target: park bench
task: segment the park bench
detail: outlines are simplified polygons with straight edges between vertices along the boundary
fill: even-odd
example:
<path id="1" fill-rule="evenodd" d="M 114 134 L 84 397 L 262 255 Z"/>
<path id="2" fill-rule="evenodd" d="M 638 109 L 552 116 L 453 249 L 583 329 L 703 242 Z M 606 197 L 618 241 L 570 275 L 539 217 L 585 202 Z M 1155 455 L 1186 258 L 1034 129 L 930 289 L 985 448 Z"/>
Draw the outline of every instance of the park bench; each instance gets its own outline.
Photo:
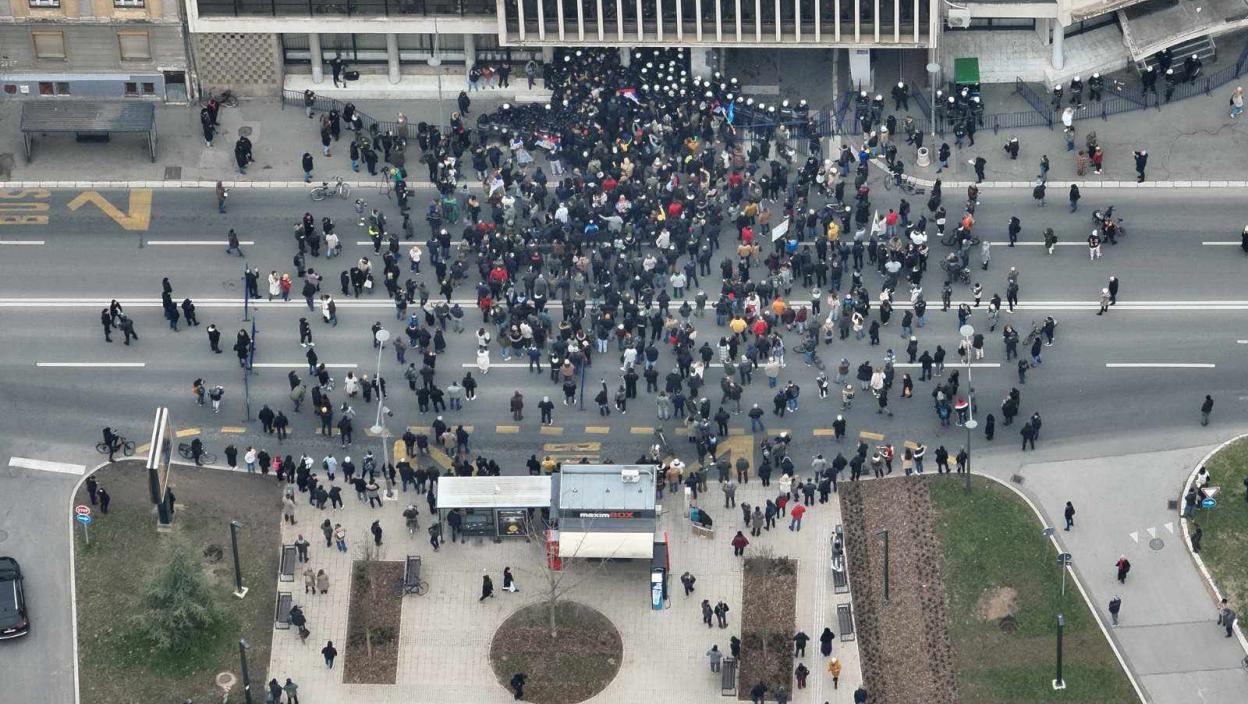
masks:
<path id="1" fill-rule="evenodd" d="M 833 579 L 834 593 L 841 594 L 848 593 L 850 589 L 848 579 L 847 564 L 844 551 L 844 535 L 842 525 L 838 524 L 835 528 L 835 533 L 832 539 L 832 544 L 828 547 L 831 551 L 831 567 Z"/>
<path id="2" fill-rule="evenodd" d="M 295 572 L 298 559 L 297 551 L 294 545 L 283 545 L 279 562 L 279 581 L 284 582 L 293 582 L 295 579 Z"/>
<path id="3" fill-rule="evenodd" d="M 291 622 L 291 610 L 293 606 L 293 596 L 291 592 L 282 592 L 278 591 L 277 596 L 275 614 L 275 628 L 282 630 L 286 630 L 290 628 Z"/>
<path id="4" fill-rule="evenodd" d="M 847 603 L 837 605 L 837 615 L 841 641 L 844 642 L 857 640 L 854 629 L 854 622 L 851 605 Z"/>
<path id="5" fill-rule="evenodd" d="M 720 672 L 721 678 L 721 695 L 726 696 L 735 696 L 737 692 L 737 677 L 738 661 L 734 658 L 729 656 L 722 659 Z"/>
<path id="6" fill-rule="evenodd" d="M 428 589 L 428 583 L 421 580 L 422 561 L 420 556 L 414 555 L 406 555 L 403 588 L 405 593 L 421 595 Z"/>

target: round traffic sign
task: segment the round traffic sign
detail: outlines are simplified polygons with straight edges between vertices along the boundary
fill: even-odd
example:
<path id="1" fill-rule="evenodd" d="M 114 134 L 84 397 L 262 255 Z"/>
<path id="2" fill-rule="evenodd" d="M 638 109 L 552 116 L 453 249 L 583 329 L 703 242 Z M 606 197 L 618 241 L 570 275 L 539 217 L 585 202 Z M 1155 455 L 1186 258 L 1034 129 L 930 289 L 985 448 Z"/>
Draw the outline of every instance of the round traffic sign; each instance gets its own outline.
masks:
<path id="1" fill-rule="evenodd" d="M 90 525 L 93 521 L 92 517 L 88 514 L 79 514 L 74 517 L 77 521 L 85 525 Z"/>
<path id="2" fill-rule="evenodd" d="M 89 506 L 85 505 L 77 505 L 74 509 L 74 514 L 81 516 L 88 516 L 91 514 L 91 510 Z"/>

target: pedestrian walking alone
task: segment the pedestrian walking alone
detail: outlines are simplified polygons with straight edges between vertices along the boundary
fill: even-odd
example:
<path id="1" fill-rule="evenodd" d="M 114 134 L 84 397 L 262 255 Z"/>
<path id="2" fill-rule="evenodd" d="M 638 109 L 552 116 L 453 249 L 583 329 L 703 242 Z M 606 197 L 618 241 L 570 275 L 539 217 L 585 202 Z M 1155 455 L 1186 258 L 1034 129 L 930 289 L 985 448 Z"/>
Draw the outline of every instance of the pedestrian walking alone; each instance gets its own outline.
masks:
<path id="1" fill-rule="evenodd" d="M 1124 584 L 1131 567 L 1129 560 L 1123 554 L 1115 564 L 1117 572 L 1116 574 L 1118 582 Z"/>
<path id="2" fill-rule="evenodd" d="M 1118 625 L 1118 618 L 1122 600 L 1120 596 L 1115 595 L 1108 603 L 1108 610 L 1111 616 L 1112 625 Z"/>
<path id="3" fill-rule="evenodd" d="M 1233 628 L 1236 618 L 1236 614 L 1229 606 L 1227 599 L 1223 598 L 1220 604 L 1219 614 L 1217 623 L 1225 629 L 1225 637 L 1230 638 L 1233 636 Z"/>
<path id="4" fill-rule="evenodd" d="M 1075 510 L 1071 501 L 1067 501 L 1064 508 L 1065 530 L 1068 531 L 1073 527 L 1074 523 Z"/>
<path id="5" fill-rule="evenodd" d="M 483 578 L 481 590 L 481 595 L 479 599 L 479 602 L 494 596 L 493 591 L 493 582 L 487 573 Z"/>
<path id="6" fill-rule="evenodd" d="M 1201 416 L 1201 426 L 1207 426 L 1209 421 L 1209 417 L 1213 408 L 1214 402 L 1211 395 L 1206 395 L 1204 400 L 1200 408 Z"/>
<path id="7" fill-rule="evenodd" d="M 327 645 L 321 649 L 321 654 L 323 655 L 327 668 L 332 669 L 337 654 L 337 650 L 334 646 L 332 641 L 327 641 Z"/>

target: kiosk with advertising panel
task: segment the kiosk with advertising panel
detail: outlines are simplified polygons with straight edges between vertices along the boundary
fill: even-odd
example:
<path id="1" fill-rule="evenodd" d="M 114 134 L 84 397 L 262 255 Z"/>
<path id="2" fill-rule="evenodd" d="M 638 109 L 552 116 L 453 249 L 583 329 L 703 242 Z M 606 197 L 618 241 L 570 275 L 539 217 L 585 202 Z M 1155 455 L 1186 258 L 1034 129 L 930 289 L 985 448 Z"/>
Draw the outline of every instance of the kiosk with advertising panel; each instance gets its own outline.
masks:
<path id="1" fill-rule="evenodd" d="M 565 465 L 555 477 L 557 501 L 554 513 L 559 527 L 559 553 L 561 558 L 652 559 L 654 552 L 655 533 L 659 509 L 655 496 L 657 467 L 651 465 Z"/>
<path id="2" fill-rule="evenodd" d="M 438 480 L 437 497 L 437 509 L 440 521 L 446 526 L 448 513 L 455 510 L 460 518 L 460 532 L 467 536 L 487 537 L 495 539 L 528 537 L 531 512 L 551 509 L 552 483 L 550 476 L 479 476 L 475 477 L 443 477 Z M 449 529 L 444 529 L 444 534 L 449 535 Z"/>

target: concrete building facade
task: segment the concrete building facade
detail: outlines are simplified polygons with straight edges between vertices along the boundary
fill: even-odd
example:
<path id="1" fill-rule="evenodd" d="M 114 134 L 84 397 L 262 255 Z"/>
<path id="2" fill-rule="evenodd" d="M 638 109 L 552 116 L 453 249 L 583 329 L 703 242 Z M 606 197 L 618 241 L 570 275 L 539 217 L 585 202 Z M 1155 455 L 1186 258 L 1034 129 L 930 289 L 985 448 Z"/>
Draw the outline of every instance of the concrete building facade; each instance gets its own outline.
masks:
<path id="1" fill-rule="evenodd" d="M 107 97 L 181 101 L 187 100 L 187 55 L 180 0 L 1 0 L 0 5 L 0 88 L 8 98 L 53 97 Z"/>

